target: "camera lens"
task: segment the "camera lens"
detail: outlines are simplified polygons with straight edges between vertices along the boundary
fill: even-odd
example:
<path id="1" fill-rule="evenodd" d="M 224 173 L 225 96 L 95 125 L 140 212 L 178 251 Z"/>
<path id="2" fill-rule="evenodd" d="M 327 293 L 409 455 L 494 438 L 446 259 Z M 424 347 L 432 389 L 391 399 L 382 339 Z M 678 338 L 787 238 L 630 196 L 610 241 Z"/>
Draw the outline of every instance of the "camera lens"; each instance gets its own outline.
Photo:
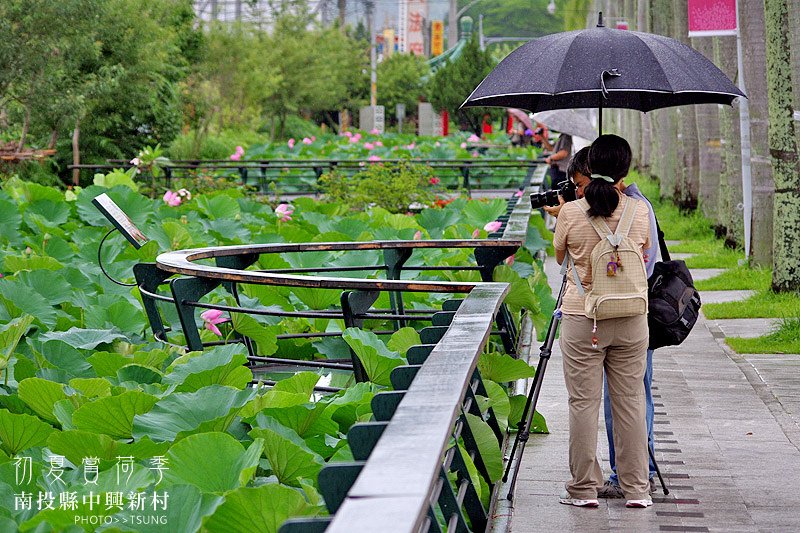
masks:
<path id="1" fill-rule="evenodd" d="M 558 194 L 559 196 L 559 191 L 554 190 L 538 193 L 531 193 L 531 204 L 533 209 L 537 209 L 546 206 L 555 206 L 559 205 Z"/>

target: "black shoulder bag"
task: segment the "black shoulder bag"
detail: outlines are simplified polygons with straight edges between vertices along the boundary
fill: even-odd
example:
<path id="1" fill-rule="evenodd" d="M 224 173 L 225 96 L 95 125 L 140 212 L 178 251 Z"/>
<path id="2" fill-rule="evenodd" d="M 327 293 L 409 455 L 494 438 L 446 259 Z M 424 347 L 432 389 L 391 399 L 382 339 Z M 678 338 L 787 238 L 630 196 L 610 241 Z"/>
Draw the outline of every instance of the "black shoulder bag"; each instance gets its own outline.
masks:
<path id="1" fill-rule="evenodd" d="M 656 221 L 662 260 L 655 264 L 653 273 L 648 281 L 648 289 L 649 311 L 648 315 L 649 335 L 649 348 L 654 349 L 666 346 L 681 344 L 688 335 L 697 320 L 701 303 L 699 293 L 694 287 L 691 275 L 684 261 L 671 259 L 660 228 Z"/>

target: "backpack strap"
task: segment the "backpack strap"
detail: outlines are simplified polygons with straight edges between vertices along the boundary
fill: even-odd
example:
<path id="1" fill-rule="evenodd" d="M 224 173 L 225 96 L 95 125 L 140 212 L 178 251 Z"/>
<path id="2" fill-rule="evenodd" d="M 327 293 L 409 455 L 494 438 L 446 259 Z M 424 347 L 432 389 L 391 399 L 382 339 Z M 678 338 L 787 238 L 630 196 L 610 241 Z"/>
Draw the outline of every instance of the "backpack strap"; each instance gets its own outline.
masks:
<path id="1" fill-rule="evenodd" d="M 632 226 L 634 219 L 636 210 L 638 206 L 638 200 L 631 197 L 626 197 L 626 202 L 619 222 L 616 230 L 615 235 L 627 236 Z"/>
<path id="2" fill-rule="evenodd" d="M 562 264 L 561 273 L 562 277 L 566 272 L 568 267 L 571 268 L 574 281 L 578 292 L 581 296 L 585 296 L 585 290 L 582 285 L 581 281 L 574 262 L 568 251 L 565 251 L 565 258 Z"/>
<path id="3" fill-rule="evenodd" d="M 606 223 L 604 219 L 597 217 L 591 217 L 588 212 L 590 207 L 587 201 L 583 198 L 576 203 L 582 210 L 588 221 L 600 238 L 602 240 L 613 233 Z"/>

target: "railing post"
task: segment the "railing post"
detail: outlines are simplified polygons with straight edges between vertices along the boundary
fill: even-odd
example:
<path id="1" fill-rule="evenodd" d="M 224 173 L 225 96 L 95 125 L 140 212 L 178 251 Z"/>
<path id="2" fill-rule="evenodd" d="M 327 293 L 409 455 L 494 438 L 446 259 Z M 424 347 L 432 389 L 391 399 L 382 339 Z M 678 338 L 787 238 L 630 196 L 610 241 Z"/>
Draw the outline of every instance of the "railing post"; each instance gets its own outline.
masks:
<path id="1" fill-rule="evenodd" d="M 379 296 L 380 291 L 375 290 L 373 291 L 346 291 L 342 293 L 340 301 L 346 327 L 363 327 L 363 319 L 357 316 L 366 313 Z M 364 382 L 369 380 L 365 370 L 361 362 L 355 353 L 350 349 L 352 359 L 354 375 L 357 382 Z"/>
<path id="2" fill-rule="evenodd" d="M 133 266 L 133 271 L 137 284 L 140 288 L 152 293 L 156 293 L 160 285 L 173 274 L 158 268 L 155 263 L 139 263 Z M 156 301 L 142 294 L 141 296 L 144 309 L 155 338 L 167 342 L 167 330 L 163 323 Z"/>
<path id="3" fill-rule="evenodd" d="M 508 257 L 516 253 L 517 247 L 509 246 L 491 246 L 493 247 L 475 248 L 475 257 L 480 270 L 481 277 L 484 282 L 489 282 L 493 281 L 493 272 L 496 266 L 500 264 Z M 509 310 L 504 302 L 498 311 L 496 319 L 498 326 L 501 331 L 501 338 L 505 351 L 512 355 L 516 356 L 517 352 L 516 341 L 517 343 L 517 333 L 516 326 Z"/>
<path id="4" fill-rule="evenodd" d="M 220 285 L 220 281 L 203 278 L 179 278 L 171 281 L 170 285 L 183 332 L 187 343 L 188 351 L 201 351 L 203 347 L 195 319 L 195 307 L 186 303 L 198 300 Z"/>
<path id="5" fill-rule="evenodd" d="M 163 168 L 164 172 L 166 185 L 167 189 L 171 189 L 171 181 L 173 172 L 173 168 L 170 166 L 166 166 Z"/>
<path id="6" fill-rule="evenodd" d="M 461 168 L 463 179 L 463 188 L 467 191 L 467 195 L 471 197 L 470 176 L 470 163 L 464 163 Z"/>
<path id="7" fill-rule="evenodd" d="M 388 249 L 384 250 L 384 262 L 387 268 L 387 279 L 399 280 L 401 276 L 403 266 L 410 257 L 413 250 L 409 248 L 401 249 Z M 404 306 L 401 292 L 391 291 L 389 294 L 391 307 L 393 314 L 404 314 Z M 406 326 L 406 319 L 397 319 L 394 326 L 398 329 Z"/>

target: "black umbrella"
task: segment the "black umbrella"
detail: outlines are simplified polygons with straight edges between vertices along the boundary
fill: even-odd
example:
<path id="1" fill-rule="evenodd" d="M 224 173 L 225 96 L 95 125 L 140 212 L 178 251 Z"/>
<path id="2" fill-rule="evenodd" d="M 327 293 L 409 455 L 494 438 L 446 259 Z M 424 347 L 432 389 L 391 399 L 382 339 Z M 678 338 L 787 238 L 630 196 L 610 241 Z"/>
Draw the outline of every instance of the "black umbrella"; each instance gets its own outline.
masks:
<path id="1" fill-rule="evenodd" d="M 602 134 L 602 108 L 628 108 L 645 112 L 660 108 L 690 104 L 713 103 L 730 105 L 736 97 L 745 96 L 716 65 L 694 49 L 668 37 L 647 33 L 607 28 L 602 24 L 602 12 L 596 28 L 553 34 L 532 40 L 515 50 L 499 63 L 468 97 L 461 107 L 513 107 L 535 112 L 552 109 L 601 108 L 600 129 Z"/>

